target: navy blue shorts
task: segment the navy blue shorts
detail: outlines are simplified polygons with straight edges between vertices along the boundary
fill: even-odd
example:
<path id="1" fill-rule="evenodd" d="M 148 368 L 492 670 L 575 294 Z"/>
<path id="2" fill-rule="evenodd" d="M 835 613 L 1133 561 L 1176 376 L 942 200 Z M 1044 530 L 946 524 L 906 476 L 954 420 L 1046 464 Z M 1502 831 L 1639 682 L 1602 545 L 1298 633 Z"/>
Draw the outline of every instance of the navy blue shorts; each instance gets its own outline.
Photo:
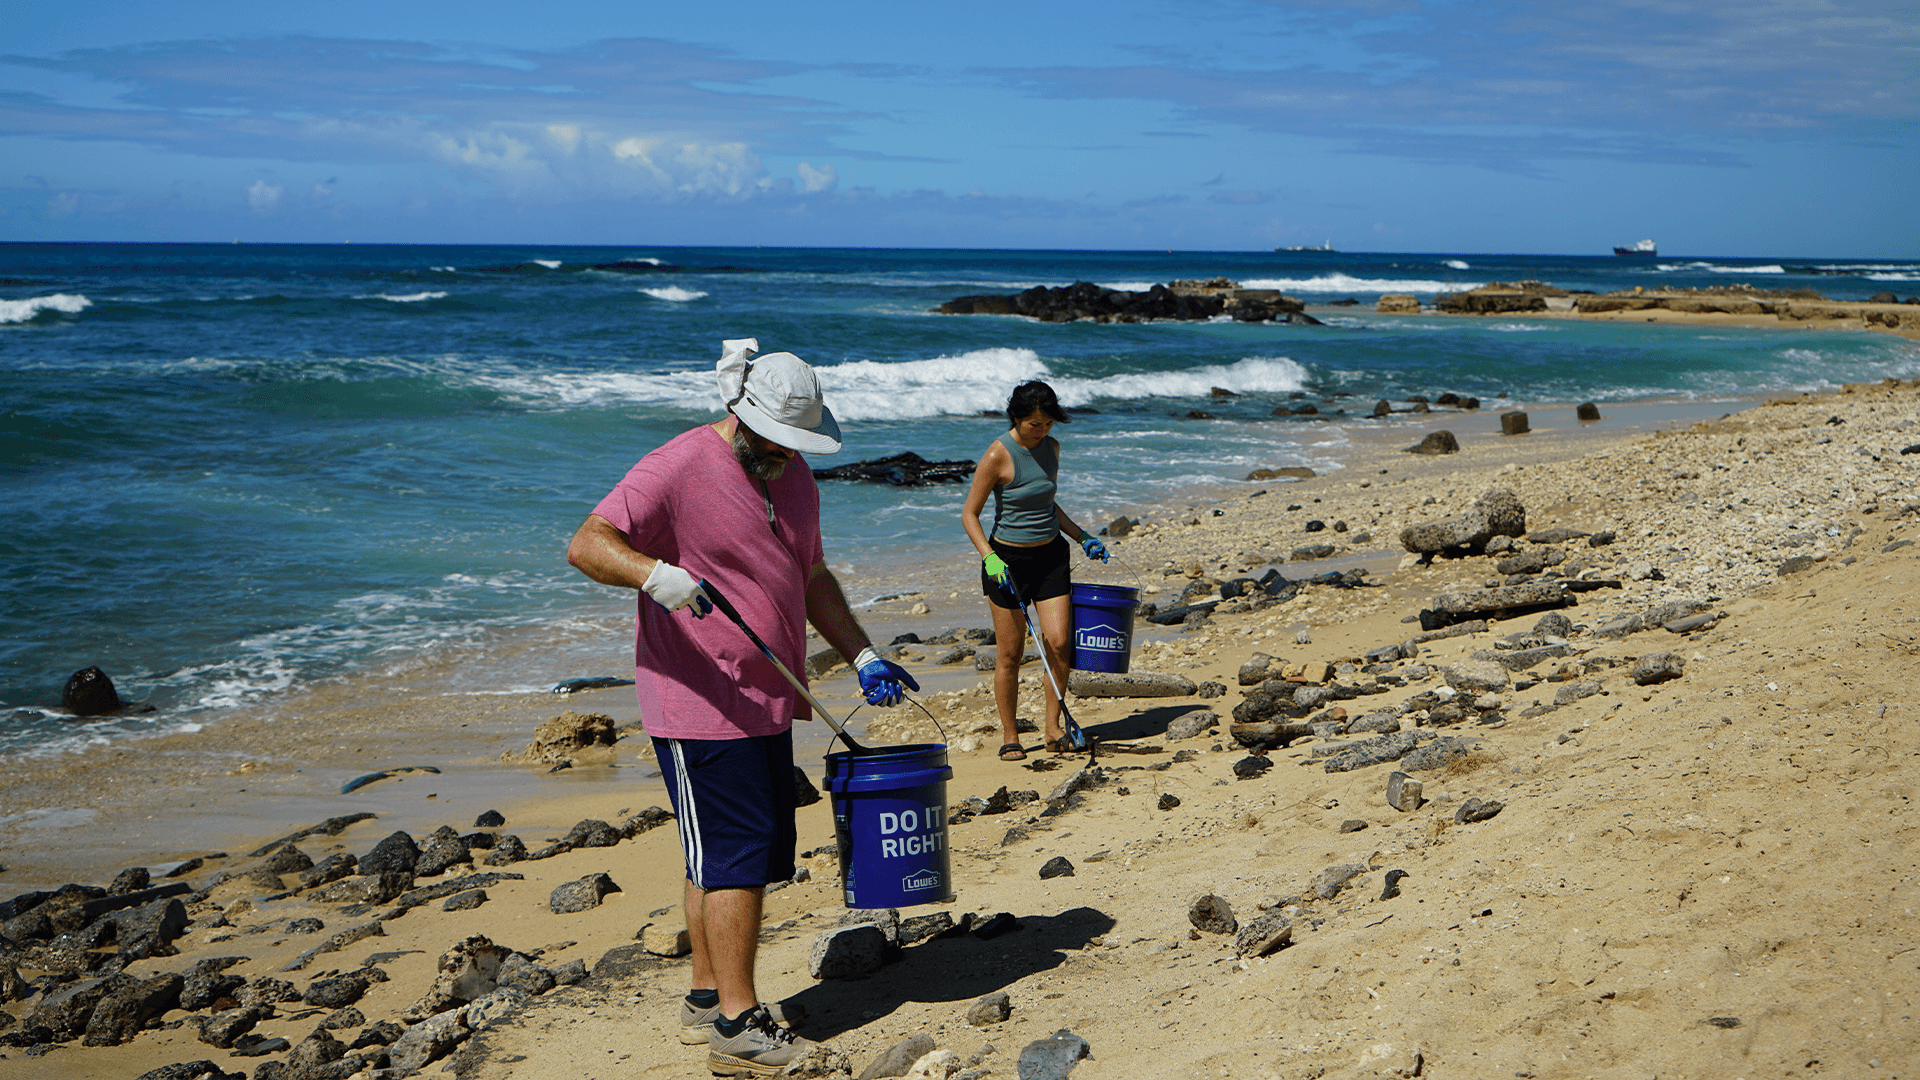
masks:
<path id="1" fill-rule="evenodd" d="M 1070 549 L 1064 534 L 1058 534 L 1051 542 L 1031 547 L 1007 545 L 990 539 L 990 547 L 1006 564 L 1022 599 L 1030 603 L 1070 594 Z M 982 568 L 982 591 L 992 604 L 1005 609 L 1018 610 L 1020 606 L 1013 593 L 997 584 Z"/>
<path id="2" fill-rule="evenodd" d="M 780 734 L 729 740 L 651 739 L 678 822 L 689 882 L 699 889 L 756 888 L 793 878 L 796 839 L 794 767 L 791 730 Z"/>

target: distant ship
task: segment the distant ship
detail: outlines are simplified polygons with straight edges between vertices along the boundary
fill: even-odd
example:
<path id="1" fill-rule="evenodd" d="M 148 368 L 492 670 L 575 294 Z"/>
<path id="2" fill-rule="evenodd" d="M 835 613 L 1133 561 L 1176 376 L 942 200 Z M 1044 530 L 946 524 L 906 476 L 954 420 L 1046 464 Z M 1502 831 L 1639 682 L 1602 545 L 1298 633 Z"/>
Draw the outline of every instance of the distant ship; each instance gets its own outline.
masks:
<path id="1" fill-rule="evenodd" d="M 1656 257 L 1658 253 L 1655 241 L 1651 239 L 1644 239 L 1630 246 L 1615 246 L 1613 250 L 1614 256 L 1633 257 Z"/>
<path id="2" fill-rule="evenodd" d="M 1327 242 L 1322 245 L 1314 246 L 1283 246 L 1274 248 L 1275 252 L 1304 252 L 1327 253 L 1339 253 L 1331 246 L 1330 237 Z"/>

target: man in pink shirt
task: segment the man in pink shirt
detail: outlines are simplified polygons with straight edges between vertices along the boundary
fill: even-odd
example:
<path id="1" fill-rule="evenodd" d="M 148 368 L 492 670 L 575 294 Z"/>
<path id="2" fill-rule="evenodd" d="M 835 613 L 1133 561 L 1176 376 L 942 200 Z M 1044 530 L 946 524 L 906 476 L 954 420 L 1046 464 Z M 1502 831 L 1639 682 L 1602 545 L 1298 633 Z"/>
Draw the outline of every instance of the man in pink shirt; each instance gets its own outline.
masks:
<path id="1" fill-rule="evenodd" d="M 701 588 L 710 581 L 791 671 L 803 671 L 807 622 L 854 665 L 868 702 L 893 705 L 918 684 L 904 670 L 876 655 L 823 558 L 817 486 L 801 453 L 834 453 L 840 449 L 839 430 L 810 367 L 789 352 L 758 357 L 754 339 L 725 341 L 718 372 L 727 418 L 686 432 L 643 457 L 574 534 L 567 560 L 596 582 L 638 590 L 635 661 L 638 700 L 678 817 L 687 870 L 684 907 L 692 948 L 692 987 L 681 1009 L 681 1041 L 709 1044 L 709 1067 L 716 1073 L 765 1076 L 777 1072 L 810 1045 L 781 1025 L 777 1006 L 761 1005 L 753 982 L 765 885 L 792 878 L 795 841 L 791 722 L 810 715 L 804 699 L 740 630 L 724 619 L 704 619 L 711 607 Z"/>

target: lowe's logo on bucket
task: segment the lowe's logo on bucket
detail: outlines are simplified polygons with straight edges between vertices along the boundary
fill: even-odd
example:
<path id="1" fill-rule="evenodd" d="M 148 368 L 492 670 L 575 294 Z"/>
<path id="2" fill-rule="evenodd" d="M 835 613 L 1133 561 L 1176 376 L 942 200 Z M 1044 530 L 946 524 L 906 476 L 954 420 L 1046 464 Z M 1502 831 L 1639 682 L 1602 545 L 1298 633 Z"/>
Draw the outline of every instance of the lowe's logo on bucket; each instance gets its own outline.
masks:
<path id="1" fill-rule="evenodd" d="M 1107 624 L 1092 625 L 1078 628 L 1076 643 L 1078 648 L 1109 652 L 1125 651 L 1127 644 L 1127 637 L 1119 629 Z"/>
<path id="2" fill-rule="evenodd" d="M 938 888 L 941 884 L 941 879 L 939 874 L 932 871 L 921 871 L 908 876 L 902 880 L 901 891 L 913 891 Z"/>
<path id="3" fill-rule="evenodd" d="M 910 809 L 897 812 L 883 812 L 878 815 L 880 835 L 888 838 L 881 840 L 881 853 L 883 857 L 894 858 L 942 850 L 945 841 L 944 818 L 944 807 L 929 806 L 919 811 Z M 896 838 L 891 834 L 908 834 Z"/>

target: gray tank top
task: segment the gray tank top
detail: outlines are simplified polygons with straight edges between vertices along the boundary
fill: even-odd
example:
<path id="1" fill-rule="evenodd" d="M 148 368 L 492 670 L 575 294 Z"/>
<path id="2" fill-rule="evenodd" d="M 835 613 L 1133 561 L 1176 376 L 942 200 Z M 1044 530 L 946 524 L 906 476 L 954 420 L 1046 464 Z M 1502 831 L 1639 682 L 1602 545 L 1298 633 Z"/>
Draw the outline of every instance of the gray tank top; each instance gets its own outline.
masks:
<path id="1" fill-rule="evenodd" d="M 1009 451 L 1014 466 L 1013 477 L 1008 483 L 995 488 L 995 524 L 990 536 L 1005 543 L 1024 545 L 1044 543 L 1053 539 L 1059 530 L 1055 507 L 1058 467 L 1058 444 L 1050 436 L 1032 451 L 1026 449 L 1008 432 L 997 440 Z"/>

